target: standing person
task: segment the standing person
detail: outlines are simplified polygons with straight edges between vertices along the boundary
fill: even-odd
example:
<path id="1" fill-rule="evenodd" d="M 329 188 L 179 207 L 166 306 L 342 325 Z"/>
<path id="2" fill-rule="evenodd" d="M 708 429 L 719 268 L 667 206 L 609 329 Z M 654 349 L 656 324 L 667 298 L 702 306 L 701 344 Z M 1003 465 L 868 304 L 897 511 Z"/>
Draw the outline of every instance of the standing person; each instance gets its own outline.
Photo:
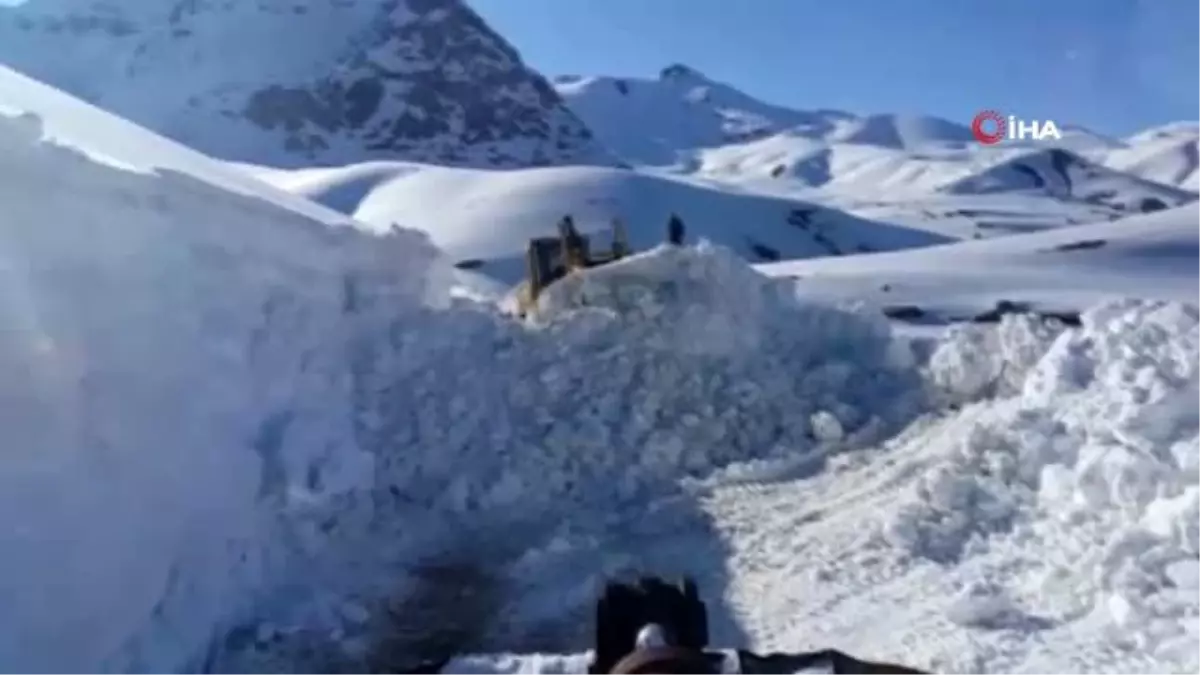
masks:
<path id="1" fill-rule="evenodd" d="M 683 244 L 685 233 L 685 227 L 683 222 L 677 214 L 672 213 L 668 225 L 668 242 L 673 245 L 678 246 Z"/>

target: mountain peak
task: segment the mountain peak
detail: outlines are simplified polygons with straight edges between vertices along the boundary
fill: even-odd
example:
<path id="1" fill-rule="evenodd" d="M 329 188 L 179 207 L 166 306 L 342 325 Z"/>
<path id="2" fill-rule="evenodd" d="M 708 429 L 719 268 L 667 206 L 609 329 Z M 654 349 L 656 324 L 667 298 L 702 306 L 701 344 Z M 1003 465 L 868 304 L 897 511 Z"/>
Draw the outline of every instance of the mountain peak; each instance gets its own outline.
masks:
<path id="1" fill-rule="evenodd" d="M 697 70 L 681 63 L 674 63 L 662 69 L 659 75 L 660 80 L 666 82 L 681 82 L 706 81 L 709 79 Z"/>

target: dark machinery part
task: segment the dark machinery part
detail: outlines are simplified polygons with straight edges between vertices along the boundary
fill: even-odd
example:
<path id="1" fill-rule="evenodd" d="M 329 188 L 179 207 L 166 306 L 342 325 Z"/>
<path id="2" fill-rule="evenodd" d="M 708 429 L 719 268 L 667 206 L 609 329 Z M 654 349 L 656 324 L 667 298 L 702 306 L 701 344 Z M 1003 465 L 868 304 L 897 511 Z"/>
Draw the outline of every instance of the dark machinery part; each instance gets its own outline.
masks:
<path id="1" fill-rule="evenodd" d="M 611 582 L 606 584 L 595 605 L 593 655 L 587 670 L 588 674 L 681 673 L 709 673 L 732 672 L 762 675 L 804 672 L 853 673 L 888 675 L 917 675 L 925 672 L 899 664 L 861 660 L 838 650 L 828 649 L 809 652 L 757 654 L 744 650 L 708 650 L 710 638 L 706 604 L 700 597 L 695 582 L 688 578 L 674 584 L 657 577 L 646 577 L 631 583 Z M 408 673 L 440 673 L 447 665 L 451 656 L 422 663 Z M 652 645 L 641 638 L 651 626 L 660 640 Z"/>
<path id="2" fill-rule="evenodd" d="M 699 597 L 696 585 L 692 580 L 686 579 L 677 584 L 670 584 L 658 578 L 648 577 L 631 584 L 613 582 L 606 585 L 596 605 L 595 616 L 594 658 L 589 668 L 590 673 L 611 673 L 623 661 L 637 650 L 637 635 L 644 626 L 653 625 L 660 627 L 665 634 L 670 647 L 685 650 L 698 655 L 707 647 L 709 639 L 706 605 Z M 624 665 L 632 666 L 627 660 Z"/>
<path id="3" fill-rule="evenodd" d="M 659 578 L 649 577 L 630 584 L 616 582 L 607 584 L 596 605 L 594 655 L 588 671 L 592 674 L 605 673 L 624 674 L 645 673 L 720 673 L 726 666 L 726 654 L 708 650 L 709 632 L 706 604 L 700 599 L 695 582 L 688 578 L 677 584 L 668 583 Z M 799 672 L 858 673 L 887 675 L 916 674 L 923 671 L 897 664 L 861 660 L 837 650 L 828 649 L 803 653 L 776 653 L 760 655 L 744 650 L 735 650 L 737 672 L 762 674 Z M 649 645 L 640 642 L 642 631 L 651 626 L 665 638 L 664 643 Z"/>
<path id="4" fill-rule="evenodd" d="M 558 223 L 558 237 L 541 237 L 530 240 L 526 254 L 527 278 L 519 292 L 518 301 L 520 313 L 523 317 L 535 307 L 542 291 L 553 283 L 573 272 L 610 263 L 628 256 L 631 252 L 624 224 L 619 220 L 614 220 L 612 226 L 612 244 L 608 250 L 592 250 L 590 238 L 579 233 L 572 218 L 568 215 Z"/>

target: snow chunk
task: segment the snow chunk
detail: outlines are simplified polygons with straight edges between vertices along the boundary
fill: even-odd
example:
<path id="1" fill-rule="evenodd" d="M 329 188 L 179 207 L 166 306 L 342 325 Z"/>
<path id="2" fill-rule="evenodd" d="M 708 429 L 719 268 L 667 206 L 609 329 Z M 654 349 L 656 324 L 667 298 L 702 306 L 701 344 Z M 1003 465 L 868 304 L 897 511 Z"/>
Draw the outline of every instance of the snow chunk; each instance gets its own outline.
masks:
<path id="1" fill-rule="evenodd" d="M 822 442 L 836 442 L 841 440 L 844 436 L 844 430 L 838 418 L 828 411 L 819 411 L 812 416 L 811 424 L 813 428 L 813 432 L 817 439 Z"/>
<path id="2" fill-rule="evenodd" d="M 1042 356 L 1062 329 L 1036 316 L 1027 314 L 1010 314 L 1003 316 L 997 327 L 975 324 L 958 325 L 951 328 L 949 336 L 940 342 L 930 358 L 929 367 L 931 381 L 949 401 L 964 402 L 1003 393 L 1011 393 L 1022 381 L 1027 372 Z"/>
<path id="3" fill-rule="evenodd" d="M 961 625 L 991 629 L 1014 629 L 1028 626 L 1035 622 L 1023 612 L 1007 594 L 1003 588 L 995 584 L 983 582 L 975 582 L 965 587 L 947 611 L 948 618 Z"/>

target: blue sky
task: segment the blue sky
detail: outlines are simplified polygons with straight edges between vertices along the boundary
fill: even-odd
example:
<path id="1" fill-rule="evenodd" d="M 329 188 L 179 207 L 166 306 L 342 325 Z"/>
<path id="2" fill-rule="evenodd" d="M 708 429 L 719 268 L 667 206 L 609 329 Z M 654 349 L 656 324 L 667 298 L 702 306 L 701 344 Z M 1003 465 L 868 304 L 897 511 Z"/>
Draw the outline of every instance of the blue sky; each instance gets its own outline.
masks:
<path id="1" fill-rule="evenodd" d="M 680 62 L 768 101 L 797 107 L 838 108 L 861 113 L 885 112 L 933 114 L 966 123 L 982 108 L 1030 119 L 1052 119 L 1060 124 L 1080 124 L 1105 134 L 1124 135 L 1165 121 L 1200 119 L 1200 4 L 1195 0 L 468 0 L 492 25 L 518 47 L 527 62 L 548 75 L 573 74 L 652 76 L 669 63 Z"/>
<path id="2" fill-rule="evenodd" d="M 839 108 L 857 112 L 929 113 L 966 123 L 981 109 L 992 108 L 1024 118 L 1053 119 L 1060 124 L 1079 124 L 1103 133 L 1122 135 L 1171 120 L 1200 118 L 1200 3 L 1190 0 L 469 0 L 470 4 L 519 49 L 526 61 L 546 74 L 602 74 L 652 77 L 664 66 L 678 61 L 766 100 L 796 107 Z"/>

